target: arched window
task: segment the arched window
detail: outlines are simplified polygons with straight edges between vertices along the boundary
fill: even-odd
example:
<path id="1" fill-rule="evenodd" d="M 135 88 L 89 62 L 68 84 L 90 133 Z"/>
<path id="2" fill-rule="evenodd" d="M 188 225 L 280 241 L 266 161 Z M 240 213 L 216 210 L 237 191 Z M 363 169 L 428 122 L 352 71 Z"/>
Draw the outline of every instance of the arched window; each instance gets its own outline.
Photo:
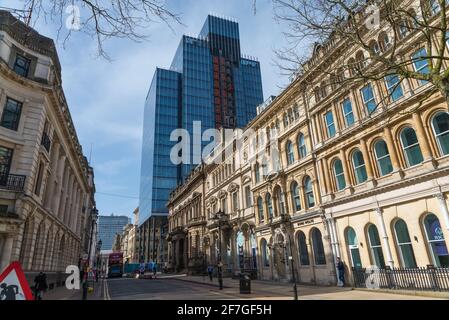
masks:
<path id="1" fill-rule="evenodd" d="M 264 158 L 262 162 L 262 173 L 264 180 L 268 175 L 268 162 L 266 158 Z"/>
<path id="2" fill-rule="evenodd" d="M 291 185 L 291 194 L 292 196 L 293 208 L 296 212 L 301 210 L 301 205 L 299 191 L 299 186 L 297 182 L 295 180 Z"/>
<path id="3" fill-rule="evenodd" d="M 371 49 L 374 53 L 375 55 L 379 55 L 381 52 L 379 45 L 377 42 L 378 41 L 372 40 L 369 45 Z"/>
<path id="4" fill-rule="evenodd" d="M 406 268 L 414 268 L 417 266 L 410 237 L 406 223 L 401 218 L 395 222 L 394 227 L 396 240 L 399 251 L 399 254 L 401 261 L 402 266 Z"/>
<path id="5" fill-rule="evenodd" d="M 285 214 L 286 210 L 285 211 L 285 206 L 284 195 L 280 188 L 278 188 L 276 192 L 276 196 L 279 210 L 279 214 Z"/>
<path id="6" fill-rule="evenodd" d="M 353 228 L 349 227 L 348 227 L 346 231 L 346 239 L 351 259 L 352 267 L 357 268 L 361 268 L 362 266 L 359 249 L 358 239 L 357 238 L 356 233 Z"/>
<path id="7" fill-rule="evenodd" d="M 417 137 L 415 131 L 410 127 L 406 127 L 401 133 L 400 137 L 404 154 L 406 160 L 407 166 L 413 166 L 423 162 L 423 158 Z"/>
<path id="8" fill-rule="evenodd" d="M 367 64 L 363 53 L 362 51 L 358 51 L 356 55 L 357 67 L 357 69 L 362 70 L 366 65 Z"/>
<path id="9" fill-rule="evenodd" d="M 403 21 L 400 21 L 397 28 L 398 30 L 399 37 L 400 39 L 405 38 L 408 34 L 410 30 L 409 26 L 406 20 L 401 20 Z"/>
<path id="10" fill-rule="evenodd" d="M 354 171 L 356 179 L 356 183 L 358 184 L 362 183 L 367 180 L 367 174 L 364 160 L 363 155 L 360 150 L 355 150 L 357 151 L 354 151 L 352 156 Z"/>
<path id="11" fill-rule="evenodd" d="M 439 148 L 441 155 L 449 155 L 449 113 L 445 112 L 439 112 L 433 117 L 432 121 L 432 125 L 433 129 Z"/>
<path id="12" fill-rule="evenodd" d="M 377 163 L 379 172 L 379 175 L 382 176 L 386 175 L 392 172 L 394 170 L 393 169 L 388 149 L 387 145 L 384 140 L 380 140 L 375 143 L 374 148 Z"/>
<path id="13" fill-rule="evenodd" d="M 324 98 L 327 96 L 327 92 L 326 83 L 324 82 L 322 82 L 320 87 L 321 93 L 321 97 Z"/>
<path id="14" fill-rule="evenodd" d="M 292 108 L 288 109 L 288 114 L 289 122 L 291 125 L 294 121 L 294 118 L 292 109 L 290 109 Z"/>
<path id="15" fill-rule="evenodd" d="M 340 159 L 336 159 L 334 162 L 333 169 L 334 167 L 334 173 L 336 182 L 337 190 L 341 190 L 345 188 L 346 186 L 345 177 L 344 175 L 342 163 Z"/>
<path id="16" fill-rule="evenodd" d="M 286 145 L 286 149 L 287 161 L 288 165 L 289 165 L 293 164 L 295 160 L 294 155 L 292 142 L 291 141 L 287 141 Z"/>
<path id="17" fill-rule="evenodd" d="M 300 264 L 303 265 L 310 265 L 309 255 L 306 241 L 306 237 L 304 233 L 301 231 L 299 231 L 298 234 L 298 240 L 297 238 L 298 243 L 299 255 Z"/>
<path id="18" fill-rule="evenodd" d="M 269 193 L 267 193 L 266 198 L 266 203 L 268 211 L 268 215 L 269 219 L 272 219 L 273 217 L 273 210 L 271 194 Z"/>
<path id="19" fill-rule="evenodd" d="M 434 214 L 428 214 L 424 220 L 424 224 L 426 235 L 427 240 L 432 257 L 434 265 L 437 267 L 449 268 L 449 255 L 444 236 L 439 220 Z"/>
<path id="20" fill-rule="evenodd" d="M 254 167 L 255 173 L 255 179 L 256 183 L 259 183 L 260 181 L 260 170 L 259 165 L 257 162 Z"/>
<path id="21" fill-rule="evenodd" d="M 321 100 L 321 94 L 320 89 L 321 88 L 317 87 L 314 89 L 315 101 L 318 102 Z"/>
<path id="22" fill-rule="evenodd" d="M 306 202 L 307 208 L 311 208 L 315 206 L 314 196 L 313 191 L 311 178 L 307 176 L 304 179 L 304 189 Z"/>
<path id="23" fill-rule="evenodd" d="M 270 258 L 269 260 L 270 254 L 269 249 L 267 243 L 268 242 L 264 239 L 262 239 L 261 242 L 262 256 L 263 264 L 266 268 L 267 267 L 270 265 L 269 262 Z"/>
<path id="24" fill-rule="evenodd" d="M 377 228 L 374 224 L 370 224 L 367 230 L 368 232 L 368 236 L 370 251 L 373 263 L 378 267 L 380 268 L 384 268 L 385 267 L 385 263 L 382 248 L 380 239 Z"/>
<path id="25" fill-rule="evenodd" d="M 287 113 L 284 113 L 283 120 L 284 128 L 287 128 L 289 125 L 289 118 Z"/>
<path id="26" fill-rule="evenodd" d="M 354 58 L 350 58 L 347 63 L 349 70 L 350 76 L 355 76 L 356 72 L 355 69 L 356 71 L 356 63 Z"/>
<path id="27" fill-rule="evenodd" d="M 259 196 L 257 200 L 258 212 L 259 221 L 262 222 L 264 221 L 264 214 L 263 201 L 262 197 Z"/>
<path id="28" fill-rule="evenodd" d="M 390 37 L 384 32 L 383 31 L 379 37 L 379 42 L 383 50 L 383 51 L 387 51 L 392 45 Z"/>
<path id="29" fill-rule="evenodd" d="M 326 261 L 324 248 L 322 240 L 322 236 L 320 230 L 316 228 L 313 228 L 311 235 L 312 239 L 312 243 L 314 256 L 315 265 L 322 265 L 326 264 Z"/>
<path id="30" fill-rule="evenodd" d="M 305 139 L 303 134 L 299 134 L 297 139 L 298 147 L 298 151 L 300 159 L 306 157 L 307 155 L 307 150 L 305 142 Z"/>

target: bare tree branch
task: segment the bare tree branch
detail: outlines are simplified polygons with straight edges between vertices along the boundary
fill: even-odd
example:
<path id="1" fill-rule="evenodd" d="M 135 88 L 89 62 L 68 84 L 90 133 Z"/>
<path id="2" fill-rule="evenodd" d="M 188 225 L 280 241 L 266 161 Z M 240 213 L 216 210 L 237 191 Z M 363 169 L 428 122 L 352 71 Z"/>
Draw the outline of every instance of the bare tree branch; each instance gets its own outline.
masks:
<path id="1" fill-rule="evenodd" d="M 24 0 L 22 8 L 9 8 L 11 12 L 31 25 L 35 25 L 39 20 L 50 21 L 55 21 L 57 25 L 57 39 L 63 39 L 64 46 L 72 34 L 77 31 L 86 33 L 95 39 L 99 56 L 109 59 L 109 56 L 104 48 L 104 41 L 113 38 L 125 38 L 138 42 L 147 39 L 150 35 L 147 31 L 150 23 L 162 22 L 172 29 L 173 24 L 182 24 L 180 16 L 168 9 L 166 3 L 162 0 L 37 0 Z"/>
<path id="2" fill-rule="evenodd" d="M 385 80 L 386 76 L 399 76 L 400 80 L 399 84 L 405 79 L 413 79 L 432 83 L 444 97 L 449 106 L 449 76 L 447 47 L 448 33 L 447 17 L 449 6 L 446 0 L 272 0 L 276 20 L 285 25 L 287 29 L 284 33 L 287 43 L 286 47 L 275 50 L 276 62 L 282 73 L 295 77 L 306 76 L 311 79 L 328 78 L 320 86 L 310 89 L 317 92 L 318 97 L 323 90 L 328 92 L 341 85 L 355 86 L 370 81 Z M 326 51 L 326 58 L 320 55 L 320 50 Z M 416 52 L 411 57 L 409 52 Z M 308 51 L 304 48 L 313 49 Z"/>

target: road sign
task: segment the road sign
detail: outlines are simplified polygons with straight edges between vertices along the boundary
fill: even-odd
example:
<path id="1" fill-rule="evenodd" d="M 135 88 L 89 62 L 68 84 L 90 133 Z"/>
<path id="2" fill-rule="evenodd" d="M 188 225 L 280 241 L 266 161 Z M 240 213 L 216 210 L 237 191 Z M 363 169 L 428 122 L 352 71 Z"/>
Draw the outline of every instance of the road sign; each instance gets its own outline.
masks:
<path id="1" fill-rule="evenodd" d="M 34 298 L 19 262 L 14 260 L 0 275 L 0 300 L 34 300 Z"/>

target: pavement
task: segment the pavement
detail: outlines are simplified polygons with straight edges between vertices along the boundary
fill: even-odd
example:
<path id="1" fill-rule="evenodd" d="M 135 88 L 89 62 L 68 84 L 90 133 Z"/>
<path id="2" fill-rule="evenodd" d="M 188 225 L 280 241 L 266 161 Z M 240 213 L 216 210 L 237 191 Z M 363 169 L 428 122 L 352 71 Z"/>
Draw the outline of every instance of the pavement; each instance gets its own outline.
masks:
<path id="1" fill-rule="evenodd" d="M 364 290 L 354 289 L 350 287 L 345 287 L 302 285 L 297 285 L 297 291 L 299 296 L 299 300 L 418 300 L 441 299 L 449 299 L 449 293 L 434 294 L 436 293 L 427 294 L 420 292 L 406 292 L 396 293 L 392 291 Z M 251 295 L 246 295 L 236 294 L 239 290 L 239 279 L 224 278 L 223 282 L 224 286 L 223 293 L 229 293 L 236 297 L 251 299 L 293 299 L 294 293 L 292 283 L 287 283 L 259 280 L 251 280 Z M 216 277 L 212 282 L 206 277 L 200 276 L 177 275 L 170 278 L 180 281 L 212 286 L 218 289 L 218 282 Z"/>
<path id="2" fill-rule="evenodd" d="M 44 293 L 43 300 L 82 300 L 82 291 L 80 288 L 79 290 L 75 289 L 71 290 L 67 289 L 65 285 L 48 291 Z M 102 298 L 104 288 L 104 284 L 105 280 L 101 279 L 97 282 L 93 283 L 93 291 L 87 293 L 87 300 L 98 300 Z M 82 288 L 82 285 L 79 287 Z"/>

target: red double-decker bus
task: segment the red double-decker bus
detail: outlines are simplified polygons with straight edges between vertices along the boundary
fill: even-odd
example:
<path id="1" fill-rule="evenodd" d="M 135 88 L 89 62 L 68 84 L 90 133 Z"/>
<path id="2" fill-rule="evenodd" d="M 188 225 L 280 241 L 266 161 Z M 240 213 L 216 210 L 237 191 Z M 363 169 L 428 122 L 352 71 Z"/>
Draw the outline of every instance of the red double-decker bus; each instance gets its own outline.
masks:
<path id="1" fill-rule="evenodd" d="M 108 270 L 108 278 L 115 277 L 122 277 L 123 273 L 123 254 L 124 253 L 120 252 L 109 253 Z"/>

